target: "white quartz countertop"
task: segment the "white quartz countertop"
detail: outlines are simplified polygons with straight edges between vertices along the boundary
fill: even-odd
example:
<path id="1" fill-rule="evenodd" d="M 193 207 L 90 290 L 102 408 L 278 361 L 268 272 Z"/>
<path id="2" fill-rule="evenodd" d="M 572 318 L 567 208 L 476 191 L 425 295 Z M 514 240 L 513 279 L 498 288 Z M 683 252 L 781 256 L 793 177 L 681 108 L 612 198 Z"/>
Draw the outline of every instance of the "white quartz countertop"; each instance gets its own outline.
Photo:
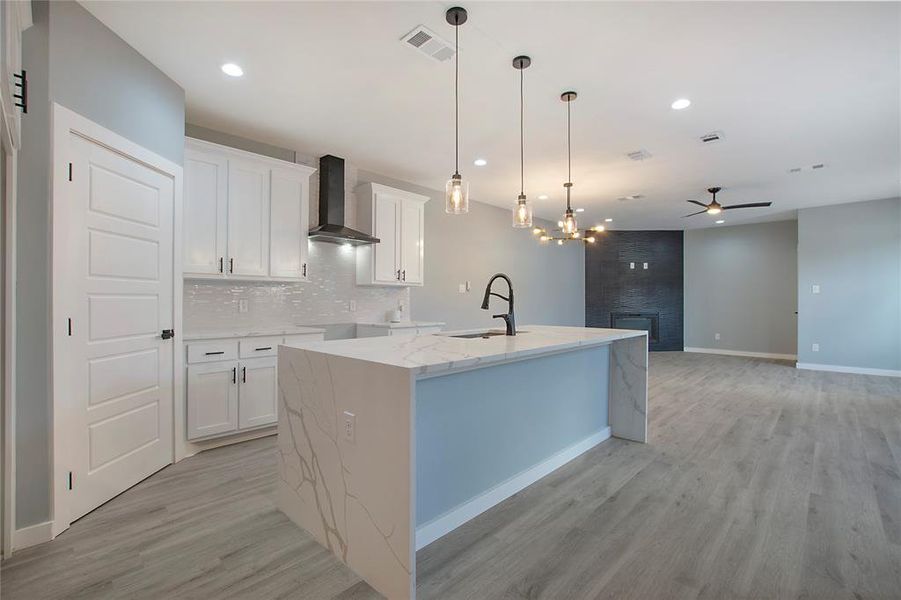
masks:
<path id="1" fill-rule="evenodd" d="M 446 324 L 443 322 L 413 321 L 404 321 L 400 322 L 359 322 L 356 324 L 365 326 L 391 328 L 391 329 L 400 328 L 429 327 L 440 327 Z"/>
<path id="2" fill-rule="evenodd" d="M 270 329 L 251 329 L 245 330 L 211 331 L 193 332 L 185 333 L 183 337 L 184 341 L 192 341 L 218 339 L 223 339 L 270 336 L 314 334 L 324 333 L 325 329 L 297 326 L 292 326 Z"/>
<path id="3" fill-rule="evenodd" d="M 500 362 L 585 347 L 605 345 L 623 339 L 647 336 L 646 331 L 574 327 L 525 325 L 518 328 L 517 336 L 500 335 L 488 338 L 454 338 L 449 335 L 482 331 L 482 329 L 413 336 L 391 336 L 309 343 L 304 345 L 303 351 L 368 361 L 411 370 L 418 376 L 451 370 L 464 369 Z"/>

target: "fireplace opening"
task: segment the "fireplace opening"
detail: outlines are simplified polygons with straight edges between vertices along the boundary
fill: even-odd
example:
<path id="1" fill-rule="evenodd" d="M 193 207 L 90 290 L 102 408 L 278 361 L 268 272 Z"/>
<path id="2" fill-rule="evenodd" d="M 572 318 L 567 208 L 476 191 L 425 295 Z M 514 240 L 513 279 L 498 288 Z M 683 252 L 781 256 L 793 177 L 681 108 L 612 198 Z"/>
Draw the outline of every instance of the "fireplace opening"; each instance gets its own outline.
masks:
<path id="1" fill-rule="evenodd" d="M 643 330 L 648 332 L 649 343 L 654 343 L 658 341 L 659 335 L 659 313 L 634 313 L 617 312 L 611 313 L 610 326 L 616 329 L 622 329 Z"/>

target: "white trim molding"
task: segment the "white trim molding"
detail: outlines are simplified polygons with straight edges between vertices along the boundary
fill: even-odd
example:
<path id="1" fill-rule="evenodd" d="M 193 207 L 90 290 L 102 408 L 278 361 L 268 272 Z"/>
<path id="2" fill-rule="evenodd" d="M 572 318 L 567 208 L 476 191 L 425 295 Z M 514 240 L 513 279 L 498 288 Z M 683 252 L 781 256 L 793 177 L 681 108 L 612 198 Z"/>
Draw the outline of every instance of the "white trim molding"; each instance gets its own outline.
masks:
<path id="1" fill-rule="evenodd" d="M 554 455 L 542 462 L 518 474 L 448 512 L 417 528 L 415 533 L 416 551 L 424 547 L 532 484 L 611 437 L 611 429 L 609 426 Z"/>
<path id="2" fill-rule="evenodd" d="M 895 377 L 901 377 L 901 370 L 881 369 L 860 367 L 836 365 L 796 362 L 796 368 L 798 369 L 855 374 Z"/>
<path id="3" fill-rule="evenodd" d="M 689 347 L 684 347 L 683 352 L 715 354 L 730 356 L 735 356 L 757 358 L 775 359 L 782 360 L 797 360 L 797 354 L 791 354 L 767 353 L 708 348 Z"/>
<path id="4" fill-rule="evenodd" d="M 13 550 L 19 550 L 53 540 L 53 525 L 52 521 L 46 521 L 44 522 L 18 529 L 14 532 L 13 541 Z"/>

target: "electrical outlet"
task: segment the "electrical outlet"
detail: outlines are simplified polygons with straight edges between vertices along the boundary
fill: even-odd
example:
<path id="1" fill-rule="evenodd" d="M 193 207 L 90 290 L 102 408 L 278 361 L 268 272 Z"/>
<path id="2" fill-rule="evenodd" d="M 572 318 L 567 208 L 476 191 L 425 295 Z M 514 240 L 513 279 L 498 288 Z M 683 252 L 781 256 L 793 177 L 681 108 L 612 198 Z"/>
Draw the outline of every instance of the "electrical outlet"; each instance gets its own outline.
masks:
<path id="1" fill-rule="evenodd" d="M 721 337 L 720 333 L 715 333 L 714 339 L 717 341 L 718 341 L 722 338 Z"/>
<path id="2" fill-rule="evenodd" d="M 343 431 L 344 439 L 350 443 L 355 444 L 355 414 L 348 411 L 344 411 L 343 416 L 344 420 L 343 425 Z"/>
<path id="3" fill-rule="evenodd" d="M 635 264 L 634 262 L 630 262 L 629 265 L 630 265 L 630 269 L 634 269 L 635 268 Z"/>
<path id="4" fill-rule="evenodd" d="M 462 294 L 467 292 L 465 291 L 467 291 L 465 283 L 460 283 L 458 286 L 458 292 Z"/>
<path id="5" fill-rule="evenodd" d="M 648 269 L 648 264 L 649 263 L 645 262 L 643 264 L 643 269 L 646 270 Z"/>
<path id="6" fill-rule="evenodd" d="M 812 346 L 812 351 L 815 352 L 819 352 L 820 348 L 818 343 L 813 343 Z"/>
<path id="7" fill-rule="evenodd" d="M 247 313 L 249 309 L 249 302 L 247 298 L 243 298 L 238 300 L 238 313 Z"/>
<path id="8" fill-rule="evenodd" d="M 819 294 L 820 292 L 820 287 L 818 284 L 814 284 L 813 286 L 812 284 L 812 294 Z"/>
<path id="9" fill-rule="evenodd" d="M 355 300 L 350 300 L 349 303 L 349 311 L 354 313 L 357 309 L 357 304 Z"/>

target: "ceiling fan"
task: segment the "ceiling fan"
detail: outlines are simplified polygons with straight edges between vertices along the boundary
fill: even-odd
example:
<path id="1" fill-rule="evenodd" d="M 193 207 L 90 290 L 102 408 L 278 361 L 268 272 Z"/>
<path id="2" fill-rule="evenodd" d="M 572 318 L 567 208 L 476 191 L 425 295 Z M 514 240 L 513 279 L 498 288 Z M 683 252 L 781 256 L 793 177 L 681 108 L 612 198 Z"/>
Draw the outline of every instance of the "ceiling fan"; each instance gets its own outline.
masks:
<path id="1" fill-rule="evenodd" d="M 721 191 L 722 187 L 710 187 L 707 191 L 712 194 L 713 198 L 711 202 L 707 204 L 694 200 L 686 201 L 703 207 L 705 209 L 688 215 L 684 215 L 683 218 L 689 217 L 704 213 L 716 215 L 725 210 L 744 208 L 763 207 L 769 207 L 773 202 L 764 202 L 750 203 L 727 206 L 723 206 L 716 201 L 716 194 Z"/>

